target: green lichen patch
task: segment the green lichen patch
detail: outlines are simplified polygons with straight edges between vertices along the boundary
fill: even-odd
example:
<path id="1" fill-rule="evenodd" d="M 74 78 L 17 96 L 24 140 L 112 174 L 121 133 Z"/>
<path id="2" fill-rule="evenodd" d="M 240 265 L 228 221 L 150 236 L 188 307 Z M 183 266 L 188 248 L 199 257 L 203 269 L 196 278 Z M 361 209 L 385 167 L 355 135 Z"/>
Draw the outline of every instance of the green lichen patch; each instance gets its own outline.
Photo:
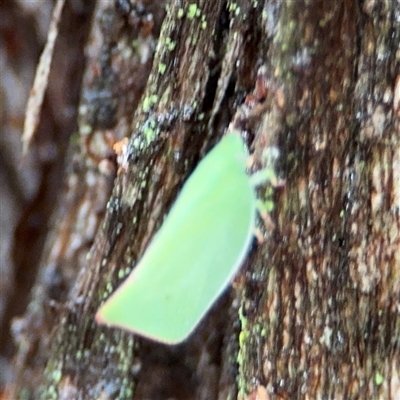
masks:
<path id="1" fill-rule="evenodd" d="M 153 105 L 158 102 L 158 96 L 153 94 L 154 95 L 147 96 L 143 99 L 142 106 L 142 108 L 144 112 L 148 112 Z"/>
<path id="2" fill-rule="evenodd" d="M 201 11 L 195 3 L 191 3 L 188 8 L 187 17 L 189 19 L 195 19 L 193 18 L 198 17 L 201 15 Z"/>
<path id="3" fill-rule="evenodd" d="M 176 46 L 176 42 L 174 41 L 169 37 L 168 36 L 165 40 L 165 44 L 167 48 L 169 51 L 173 51 L 174 50 Z"/>
<path id="4" fill-rule="evenodd" d="M 160 62 L 158 65 L 158 71 L 160 74 L 164 74 L 166 70 L 166 66 L 167 67 L 165 63 Z"/>
<path id="5" fill-rule="evenodd" d="M 156 122 L 154 118 L 150 118 L 143 124 L 142 131 L 142 132 L 147 143 L 148 144 L 150 144 L 154 139 L 157 135 L 158 131 Z"/>

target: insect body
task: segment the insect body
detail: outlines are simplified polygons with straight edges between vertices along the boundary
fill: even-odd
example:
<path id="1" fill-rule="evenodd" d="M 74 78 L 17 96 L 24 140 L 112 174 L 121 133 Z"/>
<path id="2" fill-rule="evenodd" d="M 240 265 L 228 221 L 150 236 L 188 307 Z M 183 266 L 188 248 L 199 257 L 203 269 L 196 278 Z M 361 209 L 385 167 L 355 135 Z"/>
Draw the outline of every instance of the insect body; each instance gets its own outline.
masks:
<path id="1" fill-rule="evenodd" d="M 245 172 L 247 155 L 242 140 L 238 133 L 229 133 L 208 153 L 188 179 L 165 221 L 145 252 L 135 269 L 110 298 L 101 306 L 96 315 L 96 321 L 123 328 L 151 339 L 172 344 L 181 342 L 189 336 L 229 283 L 241 265 L 251 242 L 255 220 L 256 202 L 254 190 L 249 177 Z"/>

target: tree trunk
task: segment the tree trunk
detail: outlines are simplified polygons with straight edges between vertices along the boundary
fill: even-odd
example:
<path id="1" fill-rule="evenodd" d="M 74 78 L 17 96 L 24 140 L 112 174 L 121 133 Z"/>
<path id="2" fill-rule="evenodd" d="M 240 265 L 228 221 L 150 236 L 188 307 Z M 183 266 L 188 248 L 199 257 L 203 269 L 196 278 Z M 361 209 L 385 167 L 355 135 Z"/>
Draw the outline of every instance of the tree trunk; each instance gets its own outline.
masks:
<path id="1" fill-rule="evenodd" d="M 94 12 L 92 31 L 87 48 L 87 62 L 79 108 L 79 134 L 70 143 L 70 161 L 63 192 L 57 207 L 53 233 L 48 239 L 32 301 L 23 321 L 29 332 L 20 330 L 15 398 L 50 399 L 277 399 L 400 398 L 399 348 L 400 324 L 400 148 L 399 144 L 400 90 L 400 5 L 390 1 L 249 1 L 200 0 L 191 2 L 143 2 L 143 7 L 122 1 L 99 1 Z M 263 242 L 255 243 L 235 282 L 187 342 L 178 346 L 156 344 L 119 330 L 96 325 L 93 316 L 102 301 L 113 292 L 139 260 L 192 169 L 231 124 L 245 135 L 256 162 L 272 150 L 280 151 L 275 168 L 284 185 L 271 191 L 274 207 L 267 224 L 258 223 Z M 108 144 L 126 136 L 131 140 L 115 164 Z M 263 187 L 259 194 L 265 201 L 272 189 Z M 53 292 L 56 275 L 59 283 Z"/>

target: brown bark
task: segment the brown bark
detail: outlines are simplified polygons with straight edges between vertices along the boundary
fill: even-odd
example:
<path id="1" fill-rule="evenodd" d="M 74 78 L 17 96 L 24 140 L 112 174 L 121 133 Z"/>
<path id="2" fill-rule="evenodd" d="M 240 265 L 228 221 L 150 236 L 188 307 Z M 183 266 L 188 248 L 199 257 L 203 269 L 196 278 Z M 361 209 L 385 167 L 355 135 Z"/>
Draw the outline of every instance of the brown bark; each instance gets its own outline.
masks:
<path id="1" fill-rule="evenodd" d="M 396 398 L 400 396 L 399 373 L 400 296 L 399 231 L 399 144 L 400 84 L 399 74 L 400 8 L 394 2 L 316 1 L 292 1 L 279 4 L 273 1 L 168 2 L 164 20 L 161 2 L 146 2 L 146 12 L 155 19 L 152 34 L 146 18 L 130 7 L 123 13 L 115 11 L 113 3 L 99 2 L 95 11 L 80 105 L 78 144 L 70 144 L 70 169 L 55 217 L 54 234 L 48 239 L 34 296 L 25 318 L 25 325 L 40 321 L 35 331 L 19 338 L 17 393 L 29 392 L 26 398 L 126 399 L 327 398 Z M 244 132 L 256 157 L 276 147 L 280 154 L 276 169 L 286 184 L 273 192 L 275 208 L 270 217 L 273 224 L 259 225 L 264 237 L 263 243 L 255 244 L 235 283 L 234 296 L 225 296 L 186 343 L 175 348 L 147 342 L 122 331 L 98 326 L 92 319 L 99 304 L 117 287 L 145 250 L 186 177 L 209 148 L 231 123 Z M 126 160 L 119 163 L 115 183 L 107 142 L 130 136 Z M 50 337 L 44 328 L 43 309 L 51 298 L 58 311 L 49 317 Z M 62 276 L 56 299 L 49 293 L 46 278 L 54 283 L 55 271 Z M 160 32 L 154 61 L 146 57 Z M 232 307 L 234 297 L 241 307 Z"/>

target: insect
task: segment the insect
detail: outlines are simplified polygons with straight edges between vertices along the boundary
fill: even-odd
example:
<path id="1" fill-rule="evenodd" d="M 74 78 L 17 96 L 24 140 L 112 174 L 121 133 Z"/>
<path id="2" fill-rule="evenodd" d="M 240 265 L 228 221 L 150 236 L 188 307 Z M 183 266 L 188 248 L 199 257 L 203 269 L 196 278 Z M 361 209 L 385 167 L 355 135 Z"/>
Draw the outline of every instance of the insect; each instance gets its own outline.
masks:
<path id="1" fill-rule="evenodd" d="M 242 140 L 237 132 L 227 133 L 199 164 L 184 185 L 181 192 L 164 222 L 135 268 L 123 283 L 99 309 L 95 317 L 97 322 L 125 329 L 154 340 L 170 344 L 176 344 L 185 340 L 193 331 L 232 279 L 242 264 L 252 240 L 256 210 L 256 199 L 253 185 L 246 171 L 247 154 Z"/>

